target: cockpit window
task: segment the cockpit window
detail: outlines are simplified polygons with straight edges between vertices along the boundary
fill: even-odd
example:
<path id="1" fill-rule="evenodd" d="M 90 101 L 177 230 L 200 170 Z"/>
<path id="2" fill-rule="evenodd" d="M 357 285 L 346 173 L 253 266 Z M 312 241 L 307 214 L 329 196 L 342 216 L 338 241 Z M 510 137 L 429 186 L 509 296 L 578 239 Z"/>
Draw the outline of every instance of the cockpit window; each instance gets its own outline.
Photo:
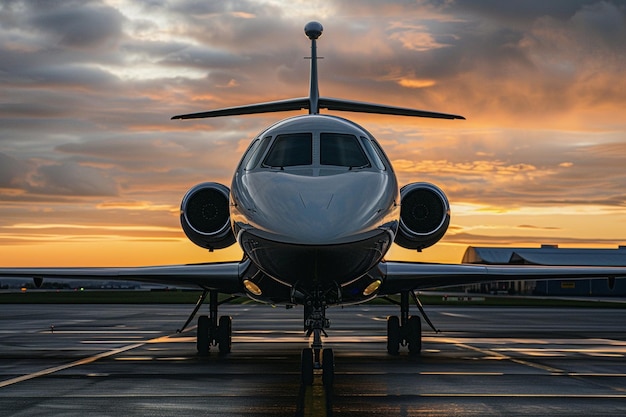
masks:
<path id="1" fill-rule="evenodd" d="M 390 163 L 388 158 L 385 153 L 380 146 L 376 141 L 372 140 L 371 142 L 378 155 L 380 159 L 383 163 L 386 168 L 384 169 L 389 169 L 393 170 Z"/>
<path id="2" fill-rule="evenodd" d="M 358 140 L 355 136 L 347 134 L 327 133 L 320 134 L 320 165 L 329 165 L 351 167 L 369 167 L 370 163 L 361 146 Z"/>
<path id="3" fill-rule="evenodd" d="M 267 136 L 260 140 L 258 140 L 252 145 L 244 158 L 244 162 L 242 162 L 242 166 L 245 162 L 244 169 L 247 170 L 252 170 L 259 162 L 261 158 L 271 139 L 271 136 Z"/>
<path id="4" fill-rule="evenodd" d="M 298 133 L 296 134 L 285 134 L 277 136 L 272 145 L 264 161 L 264 166 L 275 167 L 284 167 L 304 165 L 312 165 L 312 133 Z"/>
<path id="5" fill-rule="evenodd" d="M 371 161 L 373 161 L 375 167 L 383 171 L 385 170 L 385 166 L 374 149 L 371 140 L 365 137 L 360 137 L 361 141 L 366 151 L 369 156 Z"/>
<path id="6" fill-rule="evenodd" d="M 244 167 L 244 170 L 246 168 L 251 158 L 254 154 L 259 145 L 260 141 L 260 138 L 256 138 L 250 146 L 244 155 L 240 163 L 240 166 Z"/>

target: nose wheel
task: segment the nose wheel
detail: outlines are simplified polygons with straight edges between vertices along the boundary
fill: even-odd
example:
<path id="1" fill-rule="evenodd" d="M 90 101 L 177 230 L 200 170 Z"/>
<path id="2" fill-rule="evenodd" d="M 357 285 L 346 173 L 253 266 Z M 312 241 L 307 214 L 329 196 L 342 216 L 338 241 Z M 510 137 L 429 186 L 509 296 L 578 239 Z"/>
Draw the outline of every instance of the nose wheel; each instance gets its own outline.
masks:
<path id="1" fill-rule="evenodd" d="M 317 297 L 311 302 L 306 304 L 304 310 L 304 326 L 307 338 L 313 335 L 313 340 L 310 348 L 303 349 L 301 357 L 301 381 L 302 385 L 312 385 L 314 378 L 314 370 L 322 370 L 322 381 L 325 387 L 331 386 L 334 381 L 334 352 L 331 348 L 323 349 L 322 339 L 322 335 L 327 336 L 325 329 L 330 327 L 330 322 L 325 316 L 326 305 L 318 300 L 322 299 Z"/>
<path id="2" fill-rule="evenodd" d="M 332 348 L 328 348 L 320 350 L 315 350 L 311 348 L 306 348 L 302 350 L 301 359 L 301 384 L 309 386 L 312 385 L 314 380 L 315 370 L 322 370 L 322 382 L 324 386 L 328 387 L 333 385 L 334 379 L 334 353 Z"/>
<path id="3" fill-rule="evenodd" d="M 301 359 L 301 381 L 302 385 L 312 385 L 313 383 L 315 366 L 313 356 L 313 350 L 310 348 L 306 348 L 302 350 Z"/>

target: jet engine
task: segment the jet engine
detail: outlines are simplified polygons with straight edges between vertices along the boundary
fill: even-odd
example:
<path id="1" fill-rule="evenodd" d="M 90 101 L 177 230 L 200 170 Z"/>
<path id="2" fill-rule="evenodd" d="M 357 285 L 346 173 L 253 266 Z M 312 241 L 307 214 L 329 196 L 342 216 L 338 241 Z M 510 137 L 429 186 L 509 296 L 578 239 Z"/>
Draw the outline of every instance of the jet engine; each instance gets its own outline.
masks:
<path id="1" fill-rule="evenodd" d="M 182 228 L 186 235 L 192 242 L 201 247 L 210 250 L 225 248 L 232 245 L 236 240 L 230 225 L 229 204 L 229 188 L 219 183 L 208 182 L 199 184 L 190 189 L 184 196 L 181 204 L 180 217 Z"/>
<path id="2" fill-rule="evenodd" d="M 422 182 L 405 185 L 400 191 L 401 202 L 400 226 L 394 241 L 403 248 L 421 250 L 433 245 L 443 237 L 450 223 L 450 207 L 449 202 L 443 191 L 433 184 Z"/>

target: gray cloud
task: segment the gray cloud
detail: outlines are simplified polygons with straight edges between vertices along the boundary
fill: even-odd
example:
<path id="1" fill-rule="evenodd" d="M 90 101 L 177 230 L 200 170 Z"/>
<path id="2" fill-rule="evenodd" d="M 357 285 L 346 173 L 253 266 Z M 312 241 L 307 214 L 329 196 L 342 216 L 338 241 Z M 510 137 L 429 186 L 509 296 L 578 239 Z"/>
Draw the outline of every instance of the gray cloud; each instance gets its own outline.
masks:
<path id="1" fill-rule="evenodd" d="M 566 20 L 570 19 L 583 8 L 595 7 L 599 4 L 610 4 L 619 5 L 620 1 L 574 0 L 553 0 L 549 1 L 537 0 L 527 0 L 513 5 L 509 3 L 496 0 L 476 0 L 469 2 L 465 1 L 441 2 L 442 8 L 446 9 L 454 13 L 456 11 L 469 14 L 487 17 L 507 25 L 514 23 L 527 24 L 538 18 L 547 16 L 561 20 Z M 432 3 L 439 3 L 435 1 Z"/>
<path id="2" fill-rule="evenodd" d="M 98 4 L 86 4 L 82 2 L 52 3 L 46 2 L 44 7 L 33 7 L 31 11 L 32 15 L 28 21 L 33 29 L 38 30 L 58 41 L 60 45 L 73 48 L 88 48 L 101 47 L 118 41 L 122 34 L 123 15 L 113 8 Z"/>
<path id="3" fill-rule="evenodd" d="M 0 188 L 19 188 L 23 181 L 29 169 L 26 164 L 6 154 L 0 153 Z"/>
<path id="4" fill-rule="evenodd" d="M 236 54 L 230 52 L 211 49 L 206 47 L 190 46 L 165 54 L 164 58 L 159 61 L 160 64 L 175 67 L 192 67 L 204 69 L 227 68 L 233 68 L 244 63 L 246 59 Z"/>
<path id="5" fill-rule="evenodd" d="M 73 196 L 114 196 L 118 194 L 117 186 L 113 180 L 108 176 L 104 170 L 83 166 L 70 162 L 51 165 L 44 165 L 38 168 L 37 172 L 32 175 L 29 182 L 28 190 L 35 193 L 42 194 Z"/>
<path id="6" fill-rule="evenodd" d="M 116 182 L 107 174 L 106 170 L 81 165 L 70 161 L 58 163 L 44 163 L 34 160 L 22 161 L 0 152 L 0 188 L 5 188 L 22 191 L 16 194 L 10 194 L 2 199 L 20 201 L 46 198 L 50 201 L 59 201 L 58 198 L 73 197 L 114 196 L 118 194 L 118 188 Z"/>

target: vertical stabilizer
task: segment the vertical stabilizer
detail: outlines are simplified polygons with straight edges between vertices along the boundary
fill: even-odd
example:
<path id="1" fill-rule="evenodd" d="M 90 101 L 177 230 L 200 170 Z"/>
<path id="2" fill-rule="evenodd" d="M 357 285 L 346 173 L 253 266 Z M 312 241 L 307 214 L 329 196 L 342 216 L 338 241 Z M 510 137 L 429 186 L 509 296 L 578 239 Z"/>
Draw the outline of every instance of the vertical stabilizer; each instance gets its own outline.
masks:
<path id="1" fill-rule="evenodd" d="M 308 97 L 295 98 L 240 106 L 219 109 L 195 113 L 176 115 L 171 119 L 191 119 L 265 113 L 290 111 L 308 109 L 310 115 L 318 115 L 321 108 L 329 110 L 368 113 L 431 118 L 454 119 L 465 119 L 458 115 L 391 106 L 319 96 L 317 60 L 318 61 L 316 40 L 322 35 L 323 29 L 322 25 L 318 22 L 313 21 L 306 24 L 304 30 L 306 35 L 311 41 L 310 88 Z"/>
<path id="2" fill-rule="evenodd" d="M 309 114 L 319 114 L 320 107 L 319 106 L 319 90 L 318 83 L 317 60 L 318 59 L 317 54 L 316 40 L 320 37 L 323 31 L 322 25 L 318 22 L 308 22 L 304 29 L 306 35 L 311 41 L 311 49 L 310 80 L 309 103 Z"/>

